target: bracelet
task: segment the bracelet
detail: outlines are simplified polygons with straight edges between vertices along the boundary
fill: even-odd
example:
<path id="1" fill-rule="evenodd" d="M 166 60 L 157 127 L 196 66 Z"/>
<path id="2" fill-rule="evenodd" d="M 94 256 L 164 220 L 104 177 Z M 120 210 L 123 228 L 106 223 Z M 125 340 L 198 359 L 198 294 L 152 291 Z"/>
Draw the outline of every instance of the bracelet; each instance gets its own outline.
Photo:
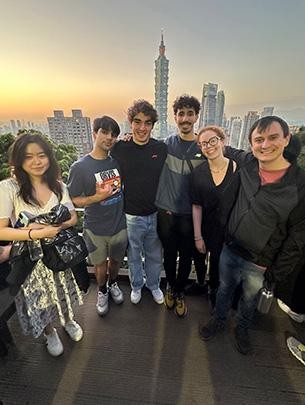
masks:
<path id="1" fill-rule="evenodd" d="M 199 241 L 204 239 L 201 237 L 194 237 L 194 241 Z"/>
<path id="2" fill-rule="evenodd" d="M 34 229 L 29 229 L 28 234 L 29 239 L 32 241 L 33 239 L 31 236 L 31 231 Z"/>

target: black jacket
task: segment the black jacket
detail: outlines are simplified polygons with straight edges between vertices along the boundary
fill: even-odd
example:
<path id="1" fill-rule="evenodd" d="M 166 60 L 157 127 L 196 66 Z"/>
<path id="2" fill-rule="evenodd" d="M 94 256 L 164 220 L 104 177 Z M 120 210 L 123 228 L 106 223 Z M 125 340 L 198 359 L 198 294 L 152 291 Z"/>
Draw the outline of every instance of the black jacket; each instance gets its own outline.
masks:
<path id="1" fill-rule="evenodd" d="M 303 256 L 305 247 L 305 172 L 295 164 L 292 164 L 279 182 L 261 186 L 258 171 L 258 161 L 253 157 L 239 170 L 240 180 L 240 187 L 230 216 L 226 241 L 230 248 L 242 257 L 259 265 L 266 266 L 268 273 L 272 275 L 275 281 L 283 280 L 292 272 Z"/>

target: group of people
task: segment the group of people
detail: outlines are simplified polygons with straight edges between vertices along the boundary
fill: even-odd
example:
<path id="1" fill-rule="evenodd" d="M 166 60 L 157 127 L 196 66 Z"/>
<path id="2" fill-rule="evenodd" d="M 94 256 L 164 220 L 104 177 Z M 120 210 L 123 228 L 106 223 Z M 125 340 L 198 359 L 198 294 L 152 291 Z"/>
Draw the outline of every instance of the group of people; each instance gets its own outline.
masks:
<path id="1" fill-rule="evenodd" d="M 57 164 L 48 143 L 39 135 L 25 134 L 18 136 L 12 148 L 11 161 L 15 175 L 0 183 L 0 240 L 32 240 L 55 236 L 63 227 L 73 226 L 76 222 L 75 206 L 84 208 L 84 225 L 83 236 L 89 253 L 88 260 L 94 266 L 98 287 L 96 308 L 99 315 L 105 316 L 109 309 L 109 297 L 118 305 L 125 299 L 118 283 L 118 272 L 127 248 L 128 265 L 131 289 L 130 300 L 135 305 L 140 302 L 144 285 L 149 289 L 155 302 L 173 310 L 182 319 L 188 311 L 184 293 L 191 269 L 192 261 L 203 264 L 209 251 L 209 294 L 214 313 L 210 321 L 199 325 L 199 336 L 206 341 L 225 329 L 226 322 L 236 288 L 241 285 L 235 332 L 236 348 L 245 355 L 252 351 L 248 330 L 255 312 L 260 290 L 266 284 L 278 291 L 280 298 L 289 305 L 289 295 L 302 268 L 305 240 L 305 172 L 296 164 L 296 153 L 289 151 L 291 137 L 287 123 L 277 116 L 263 117 L 254 124 L 249 133 L 250 152 L 228 148 L 223 130 L 214 126 L 204 127 L 196 134 L 193 128 L 199 117 L 200 103 L 194 96 L 183 95 L 174 100 L 173 110 L 178 132 L 163 142 L 150 137 L 158 117 L 155 108 L 145 100 L 136 100 L 127 112 L 132 134 L 120 138 L 120 128 L 113 118 L 106 116 L 95 119 L 93 125 L 93 150 L 71 166 L 67 186 L 61 182 Z M 73 340 L 80 340 L 84 332 L 74 319 L 73 305 L 82 301 L 80 291 L 70 270 L 53 274 L 40 260 L 16 296 L 17 310 L 23 331 L 37 337 L 44 331 L 50 355 L 60 355 L 64 349 L 53 323 L 57 317 Z M 47 211 L 59 202 L 66 205 L 71 213 L 71 219 L 59 226 L 29 226 L 21 229 L 11 228 L 22 209 L 35 214 Z M 160 287 L 160 274 L 164 267 L 167 284 L 164 295 Z"/>

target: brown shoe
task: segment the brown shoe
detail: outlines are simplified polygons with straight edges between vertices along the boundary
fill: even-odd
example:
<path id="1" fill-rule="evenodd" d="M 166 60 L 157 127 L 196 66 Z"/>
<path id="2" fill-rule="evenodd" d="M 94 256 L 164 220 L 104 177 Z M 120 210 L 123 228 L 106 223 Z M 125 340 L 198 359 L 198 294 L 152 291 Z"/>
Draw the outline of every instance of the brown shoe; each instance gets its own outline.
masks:
<path id="1" fill-rule="evenodd" d="M 170 286 L 167 286 L 165 294 L 164 299 L 165 306 L 169 309 L 173 309 L 175 304 L 175 300 L 173 290 Z"/>

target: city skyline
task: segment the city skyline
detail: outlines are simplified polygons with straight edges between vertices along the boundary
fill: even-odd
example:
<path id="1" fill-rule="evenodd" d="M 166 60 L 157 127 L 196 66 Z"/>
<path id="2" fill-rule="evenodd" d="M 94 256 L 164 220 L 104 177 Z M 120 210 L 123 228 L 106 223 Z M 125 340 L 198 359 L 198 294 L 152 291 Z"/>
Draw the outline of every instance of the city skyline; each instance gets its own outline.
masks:
<path id="1" fill-rule="evenodd" d="M 227 116 L 236 115 L 243 116 L 250 110 L 261 111 L 264 106 L 270 105 L 275 106 L 275 112 L 292 121 L 305 119 L 305 77 L 303 70 L 305 63 L 304 40 L 305 28 L 302 20 L 305 13 L 305 3 L 301 0 L 293 0 L 289 3 L 283 0 L 253 1 L 234 0 L 228 3 L 223 0 L 209 1 L 190 0 L 187 4 L 179 0 L 172 3 L 157 0 L 153 2 L 117 1 L 110 4 L 104 1 L 90 0 L 86 2 L 65 0 L 60 2 L 56 0 L 49 4 L 35 0 L 0 2 L 3 19 L 0 29 L 2 41 L 0 73 L 0 122 L 15 119 L 30 121 L 44 121 L 55 109 L 61 109 L 66 113 L 72 109 L 82 109 L 86 115 L 92 117 L 108 113 L 121 122 L 125 119 L 128 106 L 138 97 L 154 102 L 154 61 L 158 55 L 161 29 L 164 29 L 167 53 L 171 63 L 169 87 L 168 122 L 173 122 L 171 105 L 175 97 L 184 93 L 192 94 L 200 100 L 203 84 L 207 82 L 218 83 L 220 88 L 225 89 L 226 101 L 225 112 Z"/>

